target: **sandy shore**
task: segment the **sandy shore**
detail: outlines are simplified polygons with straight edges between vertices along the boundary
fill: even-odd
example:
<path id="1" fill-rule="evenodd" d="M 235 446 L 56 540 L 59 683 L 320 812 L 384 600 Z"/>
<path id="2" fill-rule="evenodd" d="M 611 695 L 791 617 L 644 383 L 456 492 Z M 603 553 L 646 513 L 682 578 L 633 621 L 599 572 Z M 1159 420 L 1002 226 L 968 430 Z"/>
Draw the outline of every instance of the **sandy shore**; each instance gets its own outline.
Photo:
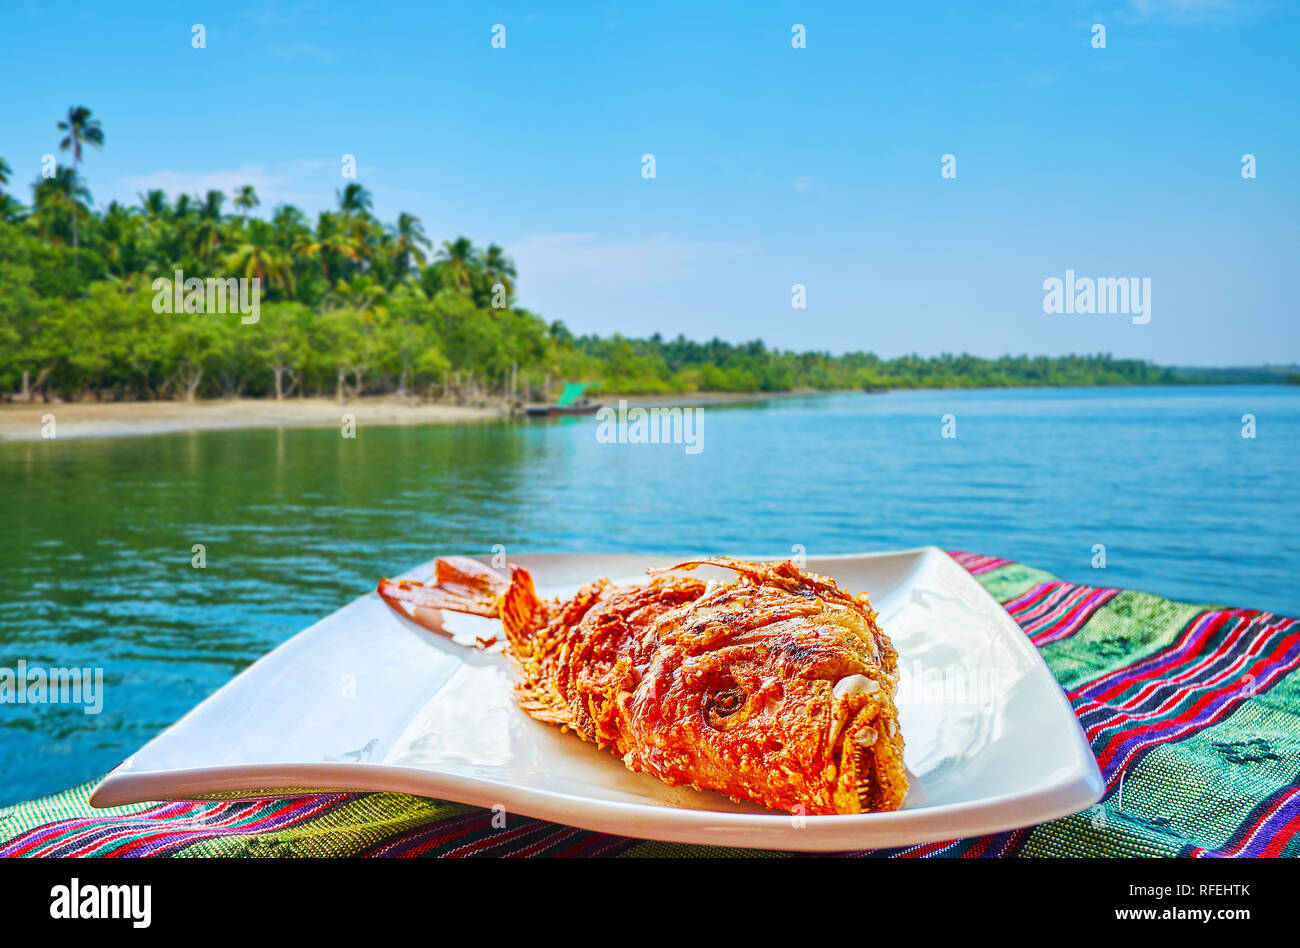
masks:
<path id="1" fill-rule="evenodd" d="M 343 425 L 345 414 L 354 415 L 357 426 L 449 424 L 494 420 L 503 417 L 501 409 L 415 403 L 389 398 L 361 398 L 342 404 L 332 399 L 316 398 L 279 401 L 256 399 L 218 400 L 189 403 L 168 401 L 108 403 L 24 404 L 0 405 L 0 441 L 42 440 L 45 415 L 54 415 L 56 437 L 67 438 L 135 436 L 197 431 L 276 427 L 337 427 Z"/>
<path id="2" fill-rule="evenodd" d="M 210 400 L 191 403 L 170 401 L 105 403 L 21 404 L 0 404 L 0 442 L 42 440 L 45 415 L 53 415 L 57 438 L 81 438 L 136 436 L 199 431 L 278 427 L 339 427 L 346 413 L 355 416 L 356 424 L 389 426 L 472 423 L 506 418 L 503 406 L 472 407 L 432 404 L 390 397 L 364 397 L 342 404 L 327 398 L 273 400 L 259 399 Z M 694 393 L 682 395 L 600 395 L 596 400 L 615 407 L 621 397 L 631 405 L 701 405 L 755 401 L 824 393 L 793 392 L 789 393 Z"/>

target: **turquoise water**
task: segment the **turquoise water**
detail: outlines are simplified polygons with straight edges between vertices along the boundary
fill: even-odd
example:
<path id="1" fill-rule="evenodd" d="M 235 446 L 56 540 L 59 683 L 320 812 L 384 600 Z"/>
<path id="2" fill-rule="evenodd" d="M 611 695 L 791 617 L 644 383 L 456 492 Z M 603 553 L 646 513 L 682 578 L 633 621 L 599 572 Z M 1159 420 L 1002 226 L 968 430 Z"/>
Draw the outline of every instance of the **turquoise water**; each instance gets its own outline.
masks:
<path id="1" fill-rule="evenodd" d="M 55 790 L 101 775 L 274 645 L 393 574 L 442 552 L 487 553 L 498 543 L 513 551 L 709 551 L 781 555 L 798 543 L 810 554 L 890 549 L 929 543 L 1023 560 L 1075 581 L 1136 587 L 1178 598 L 1300 614 L 1299 389 L 1278 386 L 840 394 L 706 408 L 700 453 L 675 445 L 601 444 L 591 417 L 446 428 L 364 428 L 347 440 L 336 430 L 263 430 L 142 438 L 0 444 L 0 667 L 102 667 L 103 713 L 89 716 L 76 706 L 0 704 L 0 804 Z M 1242 415 L 1256 417 L 1257 438 L 1242 438 Z M 1106 545 L 1106 569 L 1092 568 L 1094 544 Z M 942 438 L 943 414 L 955 415 L 956 438 Z M 206 548 L 206 569 L 192 568 L 193 544 Z"/>

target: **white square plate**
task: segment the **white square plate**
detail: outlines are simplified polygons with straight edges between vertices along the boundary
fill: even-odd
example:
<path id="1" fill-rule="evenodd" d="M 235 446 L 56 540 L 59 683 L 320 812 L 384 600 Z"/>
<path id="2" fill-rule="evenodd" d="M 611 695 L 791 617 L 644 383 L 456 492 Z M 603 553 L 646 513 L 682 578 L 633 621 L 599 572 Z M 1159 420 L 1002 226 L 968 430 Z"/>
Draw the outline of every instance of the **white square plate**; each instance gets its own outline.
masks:
<path id="1" fill-rule="evenodd" d="M 628 772 L 614 755 L 526 716 L 514 703 L 512 670 L 505 656 L 468 649 L 400 618 L 372 592 L 311 627 L 256 662 L 109 774 L 91 796 L 94 806 L 221 795 L 273 796 L 322 790 L 392 791 L 469 803 L 613 834 L 705 844 L 822 851 L 906 845 L 1001 831 L 1075 813 L 1100 799 L 1103 787 L 1096 761 L 1058 684 L 1022 630 L 967 572 L 936 547 L 894 553 L 808 558 L 807 569 L 834 578 L 850 592 L 867 592 L 900 656 L 899 710 L 912 791 L 899 812 L 799 818 L 728 800 L 717 792 L 668 787 L 652 776 Z M 623 555 L 539 555 L 511 558 L 531 571 L 541 593 L 564 595 L 598 576 L 636 581 L 648 567 L 673 565 L 672 557 Z M 501 627 L 494 620 L 447 614 L 447 628 L 456 633 L 495 634 Z M 425 579 L 433 572 L 429 563 L 405 577 Z"/>

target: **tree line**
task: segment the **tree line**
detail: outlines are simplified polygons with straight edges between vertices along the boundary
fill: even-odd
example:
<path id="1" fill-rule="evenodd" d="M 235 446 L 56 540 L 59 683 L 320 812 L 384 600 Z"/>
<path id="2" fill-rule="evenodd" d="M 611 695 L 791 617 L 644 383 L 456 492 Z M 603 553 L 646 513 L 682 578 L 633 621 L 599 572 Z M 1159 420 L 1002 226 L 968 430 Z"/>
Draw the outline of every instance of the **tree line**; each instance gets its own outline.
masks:
<path id="1" fill-rule="evenodd" d="M 389 225 L 373 216 L 371 193 L 354 180 L 335 191 L 335 207 L 311 218 L 289 203 L 279 204 L 263 218 L 255 187 L 172 197 L 161 190 L 146 191 L 130 206 L 114 201 L 97 210 L 81 170 L 88 151 L 105 146 L 105 131 L 87 108 L 74 106 L 57 126 L 62 162 L 42 170 L 24 203 L 9 188 L 13 168 L 0 157 L 0 391 L 13 398 L 121 400 L 200 397 L 406 394 L 458 402 L 545 398 L 564 380 L 600 381 L 610 393 L 766 392 L 817 389 L 1129 384 L 1175 382 L 1173 374 L 1143 361 L 1097 356 L 978 358 L 970 355 L 882 359 L 870 353 L 790 352 L 750 343 L 572 334 L 561 321 L 549 321 L 516 304 L 516 269 L 501 246 L 459 238 L 434 246 L 417 217 L 403 212 Z M 179 270 L 189 279 L 258 279 L 261 289 L 260 314 L 252 326 L 236 317 L 157 312 L 155 281 Z"/>

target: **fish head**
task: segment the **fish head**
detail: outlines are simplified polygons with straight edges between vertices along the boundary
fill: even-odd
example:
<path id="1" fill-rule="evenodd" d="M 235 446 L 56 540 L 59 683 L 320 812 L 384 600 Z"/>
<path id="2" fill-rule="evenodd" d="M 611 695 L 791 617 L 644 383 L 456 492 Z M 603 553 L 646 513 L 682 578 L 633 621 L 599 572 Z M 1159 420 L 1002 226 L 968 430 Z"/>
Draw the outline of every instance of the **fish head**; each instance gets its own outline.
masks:
<path id="1" fill-rule="evenodd" d="M 867 602 L 828 586 L 792 581 L 765 583 L 746 578 L 742 582 L 714 588 L 694 602 L 661 617 L 657 651 L 637 687 L 630 707 L 638 754 L 644 764 L 669 781 L 719 789 L 735 798 L 769 802 L 794 812 L 827 814 L 898 808 L 906 789 L 894 696 L 897 683 L 897 658 Z"/>

